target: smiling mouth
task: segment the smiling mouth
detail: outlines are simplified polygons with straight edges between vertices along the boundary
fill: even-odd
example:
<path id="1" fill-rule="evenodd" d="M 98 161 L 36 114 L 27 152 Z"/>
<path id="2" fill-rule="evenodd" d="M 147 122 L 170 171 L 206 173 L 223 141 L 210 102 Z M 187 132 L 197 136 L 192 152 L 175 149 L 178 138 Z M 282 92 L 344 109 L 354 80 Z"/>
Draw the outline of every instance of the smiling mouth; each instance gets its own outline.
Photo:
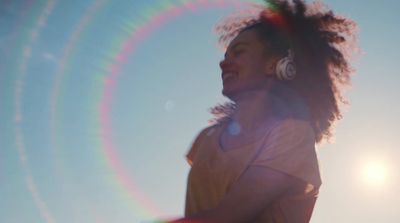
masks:
<path id="1" fill-rule="evenodd" d="M 237 75 L 235 73 L 231 72 L 225 72 L 227 73 L 223 73 L 222 78 L 224 82 L 228 80 L 232 79 Z"/>

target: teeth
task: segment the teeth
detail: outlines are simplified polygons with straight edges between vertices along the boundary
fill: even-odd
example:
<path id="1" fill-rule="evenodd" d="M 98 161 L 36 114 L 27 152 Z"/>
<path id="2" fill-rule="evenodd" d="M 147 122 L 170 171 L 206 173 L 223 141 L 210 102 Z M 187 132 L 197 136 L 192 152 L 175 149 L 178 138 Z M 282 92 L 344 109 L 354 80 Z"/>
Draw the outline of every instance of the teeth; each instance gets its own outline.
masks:
<path id="1" fill-rule="evenodd" d="M 223 75 L 223 79 L 224 81 L 229 78 L 234 76 L 234 73 L 226 73 Z"/>

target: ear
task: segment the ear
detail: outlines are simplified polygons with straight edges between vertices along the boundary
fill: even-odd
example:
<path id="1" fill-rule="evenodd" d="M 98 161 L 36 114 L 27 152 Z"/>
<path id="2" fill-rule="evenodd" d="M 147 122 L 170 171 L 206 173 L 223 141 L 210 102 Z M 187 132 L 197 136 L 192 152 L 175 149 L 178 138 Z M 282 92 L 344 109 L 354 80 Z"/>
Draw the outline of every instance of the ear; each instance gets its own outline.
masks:
<path id="1" fill-rule="evenodd" d="M 272 76 L 276 75 L 276 66 L 279 60 L 279 58 L 275 57 L 270 57 L 266 59 L 264 67 L 264 73 L 267 75 Z"/>

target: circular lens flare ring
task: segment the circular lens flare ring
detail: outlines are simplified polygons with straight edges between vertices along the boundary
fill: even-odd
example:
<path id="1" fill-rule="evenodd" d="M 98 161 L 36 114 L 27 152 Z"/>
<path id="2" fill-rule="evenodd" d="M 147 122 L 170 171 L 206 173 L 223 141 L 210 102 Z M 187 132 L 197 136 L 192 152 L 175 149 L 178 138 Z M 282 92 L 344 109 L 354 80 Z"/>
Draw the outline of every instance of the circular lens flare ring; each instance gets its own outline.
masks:
<path id="1" fill-rule="evenodd" d="M 107 73 L 103 78 L 103 83 L 98 109 L 99 113 L 98 120 L 102 137 L 103 152 L 110 167 L 116 173 L 119 184 L 128 191 L 129 195 L 139 200 L 143 207 L 144 211 L 152 216 L 164 215 L 163 211 L 147 198 L 143 194 L 134 181 L 126 173 L 124 165 L 119 158 L 112 134 L 111 123 L 111 110 L 114 92 L 117 87 L 117 80 L 120 76 L 120 71 L 127 61 L 126 60 L 130 55 L 134 53 L 136 46 L 140 44 L 143 40 L 149 36 L 156 30 L 174 18 L 180 16 L 183 12 L 195 9 L 203 9 L 219 7 L 232 6 L 238 9 L 246 5 L 238 0 L 217 0 L 213 1 L 209 0 L 197 0 L 175 5 L 171 7 L 164 8 L 158 11 L 141 24 L 134 26 L 128 39 L 121 43 L 118 51 L 115 55 L 113 61 L 107 69 Z"/>

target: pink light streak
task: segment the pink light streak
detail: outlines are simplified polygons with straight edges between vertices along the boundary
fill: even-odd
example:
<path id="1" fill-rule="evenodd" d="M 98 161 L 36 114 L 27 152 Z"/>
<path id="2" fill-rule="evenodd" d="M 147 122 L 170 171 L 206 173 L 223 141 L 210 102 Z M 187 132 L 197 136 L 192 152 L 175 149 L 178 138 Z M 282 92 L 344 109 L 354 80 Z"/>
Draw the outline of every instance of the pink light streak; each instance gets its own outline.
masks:
<path id="1" fill-rule="evenodd" d="M 226 1 L 216 1 L 198 0 L 178 6 L 174 6 L 162 11 L 158 12 L 158 14 L 152 17 L 144 24 L 132 31 L 131 37 L 126 41 L 122 45 L 119 52 L 114 57 L 114 63 L 110 66 L 108 75 L 104 80 L 103 90 L 99 105 L 99 109 L 100 113 L 99 120 L 101 128 L 102 141 L 104 146 L 104 153 L 106 154 L 108 163 L 116 174 L 121 185 L 127 189 L 131 197 L 140 201 L 144 208 L 149 211 L 154 215 L 162 213 L 140 190 L 133 180 L 129 178 L 129 177 L 125 170 L 123 163 L 121 162 L 117 153 L 117 149 L 114 145 L 112 134 L 110 113 L 111 115 L 111 106 L 114 91 L 117 86 L 116 81 L 122 66 L 126 63 L 126 58 L 133 53 L 135 48 L 153 32 L 164 24 L 174 18 L 179 16 L 186 11 L 193 11 L 200 8 L 223 7 L 225 3 L 230 3 L 237 7 L 243 4 L 236 0 Z"/>

